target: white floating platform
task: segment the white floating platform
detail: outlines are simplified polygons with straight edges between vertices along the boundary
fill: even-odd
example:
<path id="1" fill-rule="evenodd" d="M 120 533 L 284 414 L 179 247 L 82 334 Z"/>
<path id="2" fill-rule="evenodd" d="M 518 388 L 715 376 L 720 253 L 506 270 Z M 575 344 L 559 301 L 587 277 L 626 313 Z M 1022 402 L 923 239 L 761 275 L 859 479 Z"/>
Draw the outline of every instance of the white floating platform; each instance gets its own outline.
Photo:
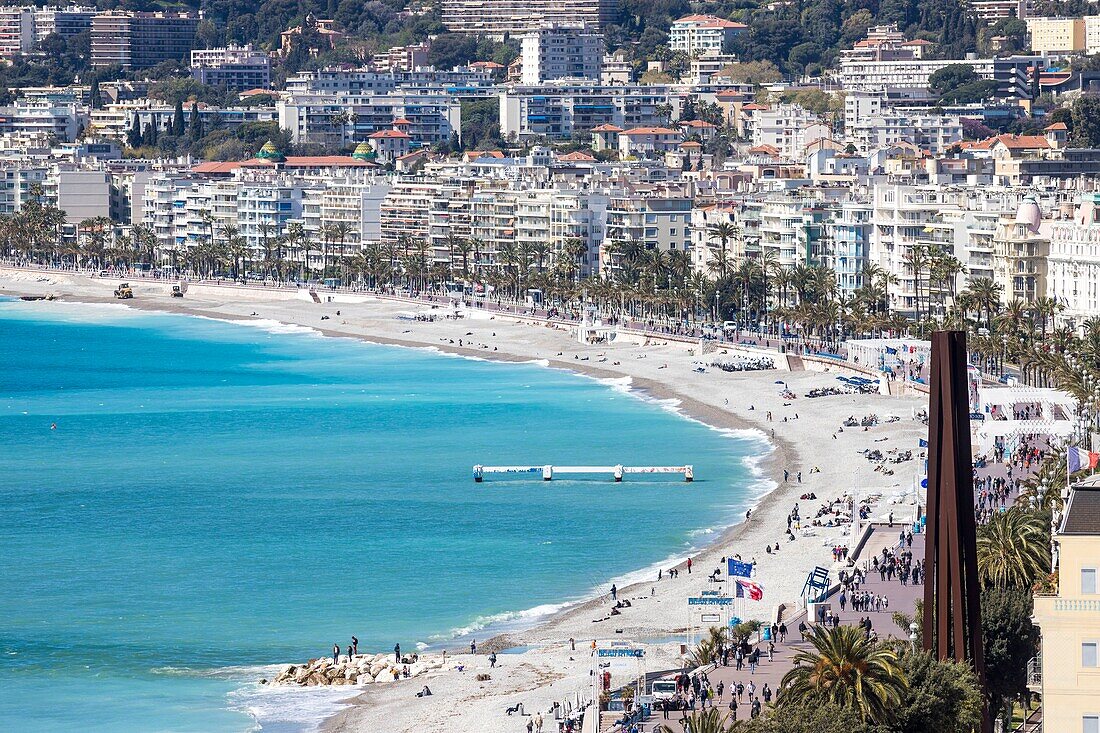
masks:
<path id="1" fill-rule="evenodd" d="M 541 474 L 544 481 L 551 481 L 555 474 L 610 474 L 616 482 L 621 482 L 625 474 L 682 474 L 687 482 L 693 481 L 693 465 L 673 466 L 555 466 L 551 465 L 535 466 L 492 466 L 474 465 L 473 470 L 474 482 L 482 482 L 485 474 L 497 473 L 502 474 Z"/>

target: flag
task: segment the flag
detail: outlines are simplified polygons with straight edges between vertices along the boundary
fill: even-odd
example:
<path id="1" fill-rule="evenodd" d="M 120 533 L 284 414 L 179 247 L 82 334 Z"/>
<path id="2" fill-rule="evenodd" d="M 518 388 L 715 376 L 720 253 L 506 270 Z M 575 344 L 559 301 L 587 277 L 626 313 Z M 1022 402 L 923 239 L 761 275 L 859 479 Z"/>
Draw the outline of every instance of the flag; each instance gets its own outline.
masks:
<path id="1" fill-rule="evenodd" d="M 898 353 L 897 349 L 890 347 L 886 347 L 885 351 L 886 351 L 887 354 L 891 354 L 893 355 Z"/>
<path id="2" fill-rule="evenodd" d="M 746 594 L 751 600 L 758 601 L 763 599 L 763 587 L 755 582 L 740 579 L 736 581 L 737 585 L 737 592 L 739 597 L 744 597 Z"/>
<path id="3" fill-rule="evenodd" d="M 1070 474 L 1086 469 L 1095 470 L 1100 463 L 1100 453 L 1087 451 L 1078 447 L 1070 447 L 1067 451 L 1067 471 Z"/>
<path id="4" fill-rule="evenodd" d="M 733 559 L 727 559 L 728 570 L 727 571 L 729 576 L 733 577 L 737 576 L 746 578 L 751 577 L 753 567 L 752 563 L 748 563 Z"/>
<path id="5" fill-rule="evenodd" d="M 929 444 L 927 440 L 923 439 L 919 439 L 919 447 L 928 447 Z"/>

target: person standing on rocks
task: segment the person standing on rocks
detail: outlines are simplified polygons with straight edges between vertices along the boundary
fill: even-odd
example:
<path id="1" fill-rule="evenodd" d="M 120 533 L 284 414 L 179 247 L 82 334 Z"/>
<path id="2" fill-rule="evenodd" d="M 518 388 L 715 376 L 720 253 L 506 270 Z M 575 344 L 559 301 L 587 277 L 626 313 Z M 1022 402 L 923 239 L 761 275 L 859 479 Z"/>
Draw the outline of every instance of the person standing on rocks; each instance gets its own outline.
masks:
<path id="1" fill-rule="evenodd" d="M 400 663 L 400 652 L 401 652 L 399 643 L 396 643 L 394 649 L 395 659 L 395 663 Z"/>
<path id="2" fill-rule="evenodd" d="M 340 652 L 340 648 L 338 644 L 334 644 L 333 651 L 333 663 L 334 665 L 338 664 L 339 656 Z"/>
<path id="3" fill-rule="evenodd" d="M 352 643 L 352 652 L 355 656 L 359 653 L 357 651 L 358 639 L 354 635 L 351 637 Z"/>
<path id="4" fill-rule="evenodd" d="M 353 649 L 351 645 L 349 645 L 346 650 L 347 652 L 347 662 L 350 663 L 352 662 Z"/>

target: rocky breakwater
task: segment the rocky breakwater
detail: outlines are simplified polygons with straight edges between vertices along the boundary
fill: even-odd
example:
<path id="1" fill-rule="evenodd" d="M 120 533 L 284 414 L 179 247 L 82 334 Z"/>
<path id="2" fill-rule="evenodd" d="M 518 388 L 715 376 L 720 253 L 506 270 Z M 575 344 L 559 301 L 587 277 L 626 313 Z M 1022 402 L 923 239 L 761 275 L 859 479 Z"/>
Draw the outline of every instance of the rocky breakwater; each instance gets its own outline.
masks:
<path id="1" fill-rule="evenodd" d="M 396 662 L 393 654 L 355 655 L 350 660 L 334 663 L 331 658 L 313 659 L 304 664 L 287 666 L 269 683 L 276 685 L 321 686 L 356 685 L 387 683 L 418 677 L 443 668 L 444 664 L 442 657 L 430 658 L 419 655 L 409 655 Z"/>

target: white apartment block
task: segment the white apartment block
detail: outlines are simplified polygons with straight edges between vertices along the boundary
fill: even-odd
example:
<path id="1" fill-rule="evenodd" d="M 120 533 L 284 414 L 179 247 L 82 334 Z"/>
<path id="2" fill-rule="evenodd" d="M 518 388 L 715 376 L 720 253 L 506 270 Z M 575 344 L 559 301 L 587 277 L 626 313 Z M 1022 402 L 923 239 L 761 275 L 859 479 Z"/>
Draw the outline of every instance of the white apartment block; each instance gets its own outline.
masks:
<path id="1" fill-rule="evenodd" d="M 787 104 L 783 103 L 767 109 L 758 110 L 752 117 L 750 134 L 754 146 L 768 145 L 776 148 L 785 159 L 801 159 L 806 146 L 817 140 L 832 138 L 833 133 L 830 127 L 822 122 L 819 116 L 795 104 Z"/>
<path id="2" fill-rule="evenodd" d="M 270 87 L 270 57 L 264 52 L 256 50 L 249 44 L 243 47 L 232 46 L 221 48 L 192 50 L 190 66 L 193 78 L 206 85 L 238 91 Z"/>
<path id="3" fill-rule="evenodd" d="M 568 139 L 602 125 L 613 125 L 623 129 L 661 126 L 669 122 L 659 109 L 667 104 L 677 108 L 678 100 L 665 85 L 622 85 L 602 86 L 561 82 L 535 86 L 519 85 L 508 88 L 500 93 L 500 118 L 501 134 L 509 139 L 523 140 L 542 139 Z"/>
<path id="4" fill-rule="evenodd" d="M 1044 223 L 1042 232 L 1050 237 L 1050 252 L 1047 265 L 1048 296 L 1054 298 L 1066 308 L 1060 315 L 1060 321 L 1079 327 L 1083 321 L 1100 313 L 1100 193 L 1083 194 L 1072 219 L 1060 220 Z"/>
<path id="5" fill-rule="evenodd" d="M 743 24 L 708 15 L 690 15 L 672 22 L 669 34 L 669 47 L 674 51 L 682 52 L 690 56 L 722 55 L 726 52 L 730 43 L 737 35 L 746 31 L 748 27 Z"/>
<path id="6" fill-rule="evenodd" d="M 936 155 L 942 155 L 950 146 L 963 140 L 961 117 L 931 114 L 910 114 L 896 113 L 877 116 L 864 117 L 859 121 L 845 127 L 845 140 L 852 143 L 858 152 L 865 155 L 871 152 L 904 142 L 911 143 Z"/>
<path id="7" fill-rule="evenodd" d="M 928 89 L 929 78 L 937 71 L 948 66 L 962 64 L 971 65 L 979 77 L 998 81 L 999 96 L 1028 98 L 1030 93 L 1027 75 L 1033 65 L 1046 63 L 1041 58 L 1023 56 L 992 59 L 916 59 L 881 61 L 856 60 L 844 59 L 839 63 L 839 78 L 841 85 L 846 91 L 882 93 L 889 92 L 891 96 L 915 99 L 930 99 L 931 95 Z"/>
<path id="8" fill-rule="evenodd" d="M 1084 19 L 1085 33 L 1085 54 L 1090 55 L 1100 54 L 1100 16 L 1086 16 Z"/>
<path id="9" fill-rule="evenodd" d="M 474 35 L 483 35 L 499 40 L 508 35 L 518 35 L 548 23 L 583 24 L 596 29 L 613 19 L 618 5 L 617 0 L 504 0 L 442 0 L 441 5 L 443 23 L 450 31 Z"/>
<path id="10" fill-rule="evenodd" d="M 457 97 L 439 95 L 369 94 L 335 93 L 321 94 L 291 94 L 277 104 L 280 127 L 291 132 L 294 143 L 315 143 L 330 146 L 342 146 L 367 141 L 370 135 L 381 130 L 398 129 L 410 136 L 411 147 L 416 148 L 446 141 L 461 129 L 461 103 Z"/>
<path id="11" fill-rule="evenodd" d="M 684 251 L 690 254 L 692 245 L 691 221 L 693 202 L 691 198 L 658 191 L 650 193 L 620 191 L 613 193 L 609 203 L 605 244 L 614 243 L 620 245 L 628 243 L 638 243 L 646 249 L 665 251 Z M 604 251 L 601 264 L 605 270 L 618 268 L 617 258 L 608 257 Z"/>
<path id="12" fill-rule="evenodd" d="M 600 79 L 604 45 L 602 35 L 583 26 L 551 25 L 532 30 L 523 35 L 521 42 L 522 74 L 522 84 L 535 85 L 546 81 L 560 79 L 588 79 L 598 83 Z"/>
<path id="13" fill-rule="evenodd" d="M 11 59 L 18 55 L 28 53 L 33 49 L 35 40 L 34 28 L 34 7 L 0 7 L 0 58 Z"/>
<path id="14" fill-rule="evenodd" d="M 48 35 L 55 34 L 63 38 L 69 38 L 80 33 L 91 29 L 93 19 L 97 11 L 94 7 L 74 6 L 63 7 L 44 7 L 35 9 L 34 22 L 35 44 L 40 44 Z"/>

